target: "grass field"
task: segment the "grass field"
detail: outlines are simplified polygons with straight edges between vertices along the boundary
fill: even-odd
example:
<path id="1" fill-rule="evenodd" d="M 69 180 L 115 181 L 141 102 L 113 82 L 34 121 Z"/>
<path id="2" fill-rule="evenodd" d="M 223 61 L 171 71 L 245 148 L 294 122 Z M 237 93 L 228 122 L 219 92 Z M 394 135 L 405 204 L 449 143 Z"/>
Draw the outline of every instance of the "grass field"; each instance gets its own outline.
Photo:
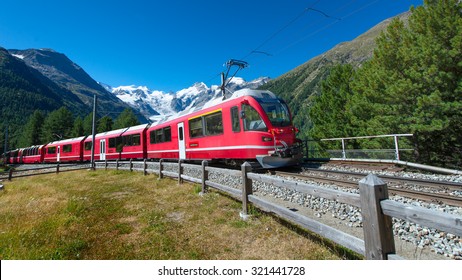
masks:
<path id="1" fill-rule="evenodd" d="M 249 222 L 239 219 L 240 203 L 216 192 L 211 192 L 204 196 L 199 196 L 200 186 L 187 183 L 180 185 L 173 179 L 157 180 L 157 176 L 125 171 L 90 171 L 86 170 L 16 179 L 10 182 L 3 182 L 5 189 L 0 192 L 0 259 L 97 259 L 101 260 L 136 259 L 238 260 L 243 259 L 341 259 L 338 255 L 315 239 L 287 228 L 272 217 L 255 211 L 254 216 Z"/>

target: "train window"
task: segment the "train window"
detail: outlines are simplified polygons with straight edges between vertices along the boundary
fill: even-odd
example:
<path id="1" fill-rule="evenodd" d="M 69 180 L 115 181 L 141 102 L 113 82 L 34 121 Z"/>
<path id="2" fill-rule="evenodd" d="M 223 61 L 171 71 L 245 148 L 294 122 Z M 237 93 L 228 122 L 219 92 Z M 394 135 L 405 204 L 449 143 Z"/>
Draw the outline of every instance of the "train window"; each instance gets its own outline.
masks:
<path id="1" fill-rule="evenodd" d="M 84 145 L 84 149 L 87 151 L 91 150 L 92 146 L 92 142 L 85 142 Z"/>
<path id="2" fill-rule="evenodd" d="M 153 144 L 166 142 L 170 142 L 171 140 L 171 127 L 169 126 L 167 127 L 155 130 L 150 132 L 150 143 Z"/>
<path id="3" fill-rule="evenodd" d="M 209 136 L 221 134 L 223 133 L 223 129 L 222 114 L 221 109 L 207 115 L 194 118 L 189 120 L 189 127 L 190 137 L 193 138 L 204 136 Z"/>
<path id="4" fill-rule="evenodd" d="M 63 152 L 69 153 L 67 152 L 72 152 L 72 145 L 70 144 L 66 145 L 64 145 L 63 148 Z"/>
<path id="5" fill-rule="evenodd" d="M 164 142 L 170 142 L 171 140 L 171 127 L 170 126 L 163 129 L 164 133 Z"/>
<path id="6" fill-rule="evenodd" d="M 109 138 L 109 148 L 116 148 L 117 153 L 118 152 L 121 152 L 123 148 L 124 145 L 122 137 L 112 137 L 114 138 Z"/>
<path id="7" fill-rule="evenodd" d="M 240 127 L 239 110 L 237 106 L 235 106 L 231 108 L 231 113 L 232 127 L 232 131 L 235 132 L 239 132 L 241 131 Z"/>
<path id="8" fill-rule="evenodd" d="M 115 148 L 116 146 L 116 138 L 109 138 L 109 148 Z"/>
<path id="9" fill-rule="evenodd" d="M 141 139 L 140 134 L 136 134 L 132 136 L 132 145 L 135 146 L 139 146 L 141 143 Z"/>
<path id="10" fill-rule="evenodd" d="M 123 145 L 126 146 L 137 146 L 141 144 L 140 139 L 140 134 L 132 134 L 134 135 L 129 135 L 123 136 Z"/>
<path id="11" fill-rule="evenodd" d="M 183 141 L 184 137 L 183 132 L 183 127 L 180 127 L 179 130 L 179 140 L 182 141 Z"/>
<path id="12" fill-rule="evenodd" d="M 155 131 L 155 136 L 154 134 L 155 138 L 154 136 L 155 143 L 162 143 L 163 141 L 163 129 L 159 129 Z"/>
<path id="13" fill-rule="evenodd" d="M 243 119 L 244 125 L 244 130 L 247 131 L 266 131 L 267 129 L 266 125 L 259 114 L 254 108 L 249 105 L 243 104 L 242 109 L 245 113 L 245 118 Z"/>
<path id="14" fill-rule="evenodd" d="M 48 147 L 47 152 L 49 154 L 55 154 L 56 152 L 56 147 Z"/>
<path id="15" fill-rule="evenodd" d="M 190 136 L 191 138 L 200 137 L 204 135 L 203 130 L 203 126 L 202 117 L 200 117 L 193 119 L 189 120 L 189 124 Z"/>
<path id="16" fill-rule="evenodd" d="M 215 135 L 222 134 L 223 132 L 222 111 L 204 116 L 205 127 L 206 135 Z"/>
<path id="17" fill-rule="evenodd" d="M 284 101 L 276 99 L 277 100 L 273 99 L 269 101 L 263 100 L 258 100 L 263 109 L 268 117 L 272 125 L 281 127 L 282 126 L 287 126 L 291 124 L 291 120 L 289 110 L 287 105 Z"/>

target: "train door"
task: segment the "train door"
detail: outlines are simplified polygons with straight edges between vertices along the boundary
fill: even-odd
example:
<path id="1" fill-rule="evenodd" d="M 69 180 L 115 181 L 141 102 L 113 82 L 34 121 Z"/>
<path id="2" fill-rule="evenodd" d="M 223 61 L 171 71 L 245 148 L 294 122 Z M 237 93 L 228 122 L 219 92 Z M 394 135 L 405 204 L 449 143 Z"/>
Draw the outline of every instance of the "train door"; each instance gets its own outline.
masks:
<path id="1" fill-rule="evenodd" d="M 184 132 L 184 124 L 185 123 L 181 122 L 177 124 L 178 132 L 179 150 L 179 159 L 186 159 L 186 150 Z"/>
<path id="2" fill-rule="evenodd" d="M 100 142 L 100 160 L 106 160 L 106 139 L 101 139 Z"/>
<path id="3" fill-rule="evenodd" d="M 60 162 L 60 147 L 58 144 L 57 149 L 57 162 Z"/>

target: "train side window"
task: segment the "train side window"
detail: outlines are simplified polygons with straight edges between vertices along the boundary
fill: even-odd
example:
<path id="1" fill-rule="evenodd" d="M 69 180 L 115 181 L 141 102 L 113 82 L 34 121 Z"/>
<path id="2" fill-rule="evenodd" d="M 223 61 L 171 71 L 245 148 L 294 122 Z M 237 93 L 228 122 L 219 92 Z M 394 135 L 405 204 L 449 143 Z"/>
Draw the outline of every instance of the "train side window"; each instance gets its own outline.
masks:
<path id="1" fill-rule="evenodd" d="M 180 127 L 179 132 L 179 140 L 182 141 L 183 141 L 184 137 L 183 132 L 183 127 Z"/>
<path id="2" fill-rule="evenodd" d="M 92 142 L 86 142 L 85 141 L 84 146 L 85 151 L 87 151 L 91 150 L 92 144 Z"/>
<path id="3" fill-rule="evenodd" d="M 151 131 L 150 134 L 150 143 L 153 144 L 166 142 L 170 142 L 171 140 L 171 127 L 169 126 L 167 127 Z"/>
<path id="4" fill-rule="evenodd" d="M 266 125 L 259 114 L 254 108 L 249 105 L 244 104 L 243 106 L 242 104 L 242 109 L 245 113 L 245 117 L 243 120 L 244 126 L 244 130 L 247 131 L 266 131 L 267 129 Z"/>
<path id="5" fill-rule="evenodd" d="M 72 145 L 70 144 L 66 145 L 64 145 L 63 148 L 63 152 L 69 153 L 67 152 L 72 152 Z"/>
<path id="6" fill-rule="evenodd" d="M 206 135 L 215 135 L 222 134 L 223 132 L 222 111 L 204 116 L 205 127 Z"/>
<path id="7" fill-rule="evenodd" d="M 115 148 L 116 146 L 116 138 L 109 138 L 109 148 Z"/>
<path id="8" fill-rule="evenodd" d="M 48 147 L 47 152 L 49 154 L 55 154 L 56 152 L 56 147 Z"/>
<path id="9" fill-rule="evenodd" d="M 116 148 L 117 153 L 118 152 L 121 152 L 123 148 L 124 145 L 122 137 L 112 137 L 114 138 L 109 138 L 109 148 Z"/>
<path id="10" fill-rule="evenodd" d="M 155 143 L 162 143 L 163 141 L 163 129 L 159 129 L 155 131 Z"/>
<path id="11" fill-rule="evenodd" d="M 141 143 L 141 139 L 140 134 L 135 134 L 134 136 L 133 134 L 132 141 L 132 145 L 135 146 L 139 146 Z"/>
<path id="12" fill-rule="evenodd" d="M 189 124 L 190 136 L 192 138 L 204 136 L 203 129 L 202 117 L 200 117 L 193 119 L 189 120 Z"/>
<path id="13" fill-rule="evenodd" d="M 241 131 L 240 124 L 239 111 L 238 106 L 235 106 L 231 108 L 231 113 L 232 127 L 232 131 L 235 132 L 239 132 Z"/>

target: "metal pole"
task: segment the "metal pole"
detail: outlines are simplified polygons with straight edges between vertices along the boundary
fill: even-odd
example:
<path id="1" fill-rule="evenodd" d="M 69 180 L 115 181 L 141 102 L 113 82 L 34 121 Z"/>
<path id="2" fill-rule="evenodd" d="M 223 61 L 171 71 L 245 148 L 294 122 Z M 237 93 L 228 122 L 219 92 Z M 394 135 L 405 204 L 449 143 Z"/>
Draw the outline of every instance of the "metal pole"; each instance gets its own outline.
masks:
<path id="1" fill-rule="evenodd" d="M 394 135 L 395 149 L 395 156 L 396 160 L 400 160 L 399 152 L 398 141 L 398 136 L 396 135 Z"/>
<path id="2" fill-rule="evenodd" d="M 345 159 L 346 159 L 345 144 L 345 139 L 342 138 L 341 140 L 342 142 L 342 158 Z"/>
<path id="3" fill-rule="evenodd" d="M 93 113 L 92 126 L 92 137 L 91 156 L 91 169 L 94 170 L 95 170 L 95 161 L 94 157 L 95 151 L 95 144 L 96 126 L 96 109 L 97 97 L 95 93 L 94 95 Z"/>

